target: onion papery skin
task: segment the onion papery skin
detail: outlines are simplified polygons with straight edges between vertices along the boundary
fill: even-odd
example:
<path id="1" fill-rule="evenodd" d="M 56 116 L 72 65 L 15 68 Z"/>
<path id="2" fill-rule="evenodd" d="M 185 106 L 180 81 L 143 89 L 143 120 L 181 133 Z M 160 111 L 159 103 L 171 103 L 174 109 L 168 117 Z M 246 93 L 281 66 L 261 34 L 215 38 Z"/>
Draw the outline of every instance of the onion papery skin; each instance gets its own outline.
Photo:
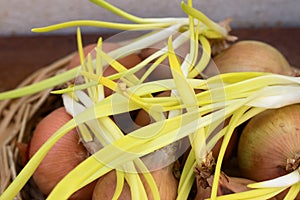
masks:
<path id="1" fill-rule="evenodd" d="M 174 177 L 173 172 L 173 164 L 168 166 L 151 172 L 159 191 L 160 195 L 160 199 L 165 200 L 175 200 L 177 195 L 178 180 Z M 111 200 L 115 192 L 117 179 L 115 170 L 113 170 L 99 178 L 93 192 L 93 200 Z M 122 191 L 118 199 L 127 200 L 131 200 L 131 194 L 130 187 L 125 180 Z M 141 173 L 140 176 L 144 186 L 149 200 L 153 200 L 154 199 L 149 186 Z"/>
<path id="2" fill-rule="evenodd" d="M 53 147 L 48 153 L 42 161 L 34 173 L 33 178 L 38 187 L 43 194 L 48 195 L 58 182 L 80 163 L 88 157 L 89 155 L 87 151 L 84 147 L 79 141 L 79 137 L 75 128 L 61 138 Z M 64 107 L 60 107 L 49 114 L 44 118 L 40 121 L 35 129 L 32 137 L 30 142 L 29 155 L 30 159 L 38 150 L 48 139 L 51 136 L 62 126 L 72 118 L 66 111 Z M 69 199 L 83 200 L 87 200 L 91 198 L 93 190 L 95 183 L 91 183 L 73 194 Z"/>
<path id="3" fill-rule="evenodd" d="M 300 104 L 295 104 L 293 105 L 287 106 L 277 109 L 267 110 L 257 115 L 251 119 L 244 129 L 240 137 L 238 147 L 238 161 L 240 172 L 243 177 L 258 181 L 262 181 L 275 178 L 286 174 L 293 169 L 287 171 L 286 168 L 288 159 L 294 159 L 300 151 Z"/>
<path id="4" fill-rule="evenodd" d="M 256 72 L 267 72 L 285 75 L 291 76 L 295 76 L 295 70 L 291 67 L 289 63 L 282 53 L 274 47 L 266 43 L 258 41 L 252 40 L 243 40 L 235 43 L 214 57 L 213 60 L 220 72 L 220 73 L 239 72 L 245 72 L 249 71 Z"/>
<path id="5" fill-rule="evenodd" d="M 111 200 L 114 195 L 116 187 L 117 179 L 116 172 L 114 169 L 106 174 L 100 177 L 97 182 L 93 192 L 92 200 Z M 125 180 L 124 185 L 122 191 L 118 199 L 123 200 L 129 200 L 131 199 L 131 195 L 130 188 L 127 182 Z"/>
<path id="6" fill-rule="evenodd" d="M 160 197 L 161 200 L 175 200 L 177 196 L 178 181 L 175 177 L 173 173 L 173 170 L 174 164 L 171 164 L 167 166 L 157 170 L 151 171 L 151 175 L 152 175 L 155 181 L 157 187 L 159 191 Z M 154 198 L 151 192 L 150 188 L 144 179 L 142 178 L 147 195 L 149 200 L 154 200 Z"/>

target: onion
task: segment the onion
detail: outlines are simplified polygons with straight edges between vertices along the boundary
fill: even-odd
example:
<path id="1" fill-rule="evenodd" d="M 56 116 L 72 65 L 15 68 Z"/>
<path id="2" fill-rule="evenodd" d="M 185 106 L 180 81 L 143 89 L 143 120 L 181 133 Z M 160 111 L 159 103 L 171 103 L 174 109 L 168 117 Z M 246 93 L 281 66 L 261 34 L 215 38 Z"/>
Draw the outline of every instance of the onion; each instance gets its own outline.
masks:
<path id="1" fill-rule="evenodd" d="M 128 69 L 133 67 L 137 64 L 141 62 L 141 58 L 135 53 L 134 53 L 122 58 L 117 60 L 117 61 Z M 102 50 L 107 53 L 120 47 L 121 47 L 121 45 L 117 43 L 103 42 L 102 45 Z M 96 55 L 95 47 L 96 49 L 97 45 L 98 44 L 89 44 L 83 48 L 84 54 L 86 57 L 90 52 L 93 59 Z M 79 53 L 76 53 L 72 59 L 66 69 L 70 69 L 79 65 L 80 65 L 80 58 Z M 116 71 L 113 67 L 109 66 L 108 66 L 103 73 L 104 76 L 108 76 L 113 74 L 117 72 Z M 105 96 L 109 96 L 112 92 L 110 89 L 105 87 L 104 90 Z M 141 76 L 144 72 L 145 71 L 141 70 L 135 74 L 138 76 Z M 78 81 L 81 82 L 81 80 Z"/>
<path id="2" fill-rule="evenodd" d="M 171 165 L 170 166 L 157 170 L 151 172 L 154 179 L 158 188 L 160 195 L 160 199 L 165 200 L 172 200 L 176 199 L 177 193 L 178 181 L 173 175 L 173 169 Z M 115 170 L 113 170 L 99 178 L 93 192 L 93 200 L 111 200 L 115 192 L 117 179 Z M 131 193 L 130 188 L 127 182 L 125 181 L 122 191 L 118 199 L 127 200 L 131 200 Z M 149 200 L 154 199 L 151 192 L 150 188 L 147 183 L 142 174 L 140 176 Z"/>
<path id="3" fill-rule="evenodd" d="M 160 196 L 160 199 L 165 200 L 175 200 L 177 196 L 178 181 L 175 177 L 173 173 L 173 169 L 174 165 L 173 163 L 165 167 L 151 172 L 152 175 L 158 188 Z M 154 199 L 151 193 L 150 189 L 146 184 L 144 180 L 144 184 L 148 197 L 149 200 L 153 200 Z"/>
<path id="4" fill-rule="evenodd" d="M 213 60 L 221 73 L 236 72 L 250 71 L 275 73 L 284 75 L 293 76 L 295 75 L 295 70 L 291 67 L 286 59 L 277 49 L 270 45 L 266 43 L 258 41 L 246 40 L 244 41 L 239 41 L 223 51 L 213 58 Z"/>
<path id="5" fill-rule="evenodd" d="M 173 172 L 174 166 L 174 162 L 177 154 L 181 153 L 174 150 L 176 145 L 175 144 L 171 144 L 167 146 L 163 148 L 156 151 L 152 154 L 148 155 L 143 158 L 145 163 L 147 163 L 146 166 L 150 167 L 151 173 L 155 181 L 158 188 L 160 194 L 160 198 L 166 200 L 171 200 L 176 199 L 177 193 L 178 181 L 175 177 Z M 153 121 L 147 112 L 141 109 L 136 116 L 135 121 L 137 128 L 145 126 L 153 122 Z M 170 96 L 171 91 L 167 91 L 159 93 L 155 97 L 161 97 Z M 149 199 L 153 199 L 151 192 L 149 186 L 148 188 L 144 180 L 144 185 Z M 167 111 L 163 114 L 167 117 Z"/>
<path id="6" fill-rule="evenodd" d="M 92 199 L 95 200 L 111 200 L 115 192 L 116 186 L 117 177 L 116 176 L 116 172 L 117 171 L 113 170 L 104 175 L 99 178 L 94 189 Z M 130 200 L 131 198 L 131 194 L 129 186 L 125 180 L 124 185 L 122 191 L 118 199 L 126 200 Z"/>
<path id="7" fill-rule="evenodd" d="M 76 130 L 73 129 L 60 139 L 47 154 L 34 173 L 33 178 L 38 187 L 43 194 L 48 195 L 58 182 L 80 163 L 90 155 L 88 153 L 81 143 L 79 143 L 79 137 Z M 55 110 L 48 115 L 40 121 L 35 129 L 32 137 L 30 142 L 29 153 L 30 159 L 46 141 L 62 126 L 71 119 L 71 116 L 66 112 L 65 108 L 62 107 Z M 94 188 L 94 183 L 92 183 L 81 189 L 72 195 L 71 199 L 88 199 L 91 197 L 93 188 Z"/>
<path id="8" fill-rule="evenodd" d="M 241 135 L 238 147 L 238 162 L 240 171 L 242 176 L 257 181 L 262 181 L 275 178 L 286 174 L 298 168 L 300 161 L 300 104 L 293 104 L 295 105 L 286 106 L 278 109 L 268 110 L 261 113 L 251 119 L 244 129 Z"/>
<path id="9" fill-rule="evenodd" d="M 203 166 L 204 168 L 200 167 L 196 169 L 195 174 L 197 178 L 197 198 L 199 198 L 199 195 L 203 197 L 205 196 L 207 197 L 209 196 L 204 195 L 203 192 L 205 193 L 211 190 L 209 189 L 204 188 L 203 182 L 207 183 L 208 179 L 212 178 L 213 176 L 214 171 L 215 159 L 217 159 L 223 139 L 221 138 L 214 147 L 211 152 L 210 157 L 212 162 L 204 163 L 209 165 L 205 166 Z M 235 150 L 237 142 L 237 131 L 234 131 L 227 148 L 225 153 L 224 160 L 225 161 L 229 161 L 234 150 Z M 151 123 L 152 121 L 147 112 L 143 110 L 141 110 L 137 115 L 135 121 L 138 126 L 145 126 Z M 227 119 L 217 127 L 215 128 L 211 134 L 214 135 L 219 131 L 225 126 L 229 123 L 229 119 Z M 170 96 L 170 91 L 165 92 L 160 93 L 155 97 L 159 97 Z M 202 91 L 195 91 L 197 93 Z M 164 114 L 167 116 L 167 113 Z M 172 177 L 169 178 L 172 179 Z M 245 187 L 245 185 L 242 186 Z"/>

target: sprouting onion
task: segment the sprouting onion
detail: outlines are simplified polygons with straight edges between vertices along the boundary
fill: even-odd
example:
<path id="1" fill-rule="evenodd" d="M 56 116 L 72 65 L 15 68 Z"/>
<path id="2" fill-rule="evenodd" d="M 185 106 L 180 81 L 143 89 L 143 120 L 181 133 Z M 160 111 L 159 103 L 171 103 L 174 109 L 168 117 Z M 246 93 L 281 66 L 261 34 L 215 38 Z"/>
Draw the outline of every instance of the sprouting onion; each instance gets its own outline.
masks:
<path id="1" fill-rule="evenodd" d="M 137 171 L 145 178 L 155 199 L 159 199 L 159 193 L 148 167 L 142 162 L 141 158 L 155 151 L 189 136 L 192 149 L 183 167 L 178 188 L 178 199 L 187 199 L 194 180 L 193 170 L 195 166 L 205 161 L 206 157 L 218 141 L 223 138 L 221 149 L 216 164 L 211 199 L 226 199 L 269 198 L 290 187 L 290 191 L 286 195 L 293 196 L 299 189 L 300 176 L 298 170 L 282 177 L 264 182 L 249 185 L 249 191 L 217 197 L 217 187 L 223 159 L 229 140 L 235 128 L 259 113 L 267 109 L 276 108 L 300 102 L 300 77 L 290 77 L 268 73 L 250 72 L 239 72 L 216 75 L 207 79 L 197 78 L 207 66 L 210 59 L 212 45 L 211 40 L 221 40 L 225 41 L 231 39 L 227 29 L 219 24 L 214 22 L 192 6 L 192 1 L 188 0 L 187 4 L 182 2 L 181 7 L 188 17 L 182 18 L 140 18 L 125 12 L 102 0 L 92 0 L 97 4 L 133 22 L 129 24 L 84 20 L 63 23 L 42 28 L 34 28 L 34 32 L 52 31 L 73 26 L 97 26 L 122 30 L 154 30 L 151 34 L 140 37 L 107 54 L 101 50 L 101 37 L 96 48 L 97 55 L 94 60 L 89 55 L 85 61 L 82 51 L 82 42 L 78 28 L 78 47 L 81 58 L 81 65 L 75 68 L 33 85 L 1 93 L 0 99 L 16 98 L 38 92 L 66 82 L 79 76 L 84 76 L 85 83 L 69 87 L 59 91 L 52 91 L 56 94 L 63 94 L 65 105 L 68 111 L 73 114 L 73 118 L 58 130 L 38 151 L 30 160 L 7 189 L 0 196 L 1 200 L 13 199 L 29 179 L 52 146 L 71 129 L 78 127 L 84 141 L 90 142 L 96 139 L 100 146 L 91 156 L 81 163 L 58 183 L 47 199 L 66 199 L 81 188 L 112 170 L 117 169 L 118 179 L 114 198 L 118 197 L 121 192 L 125 178 L 131 189 L 132 199 L 147 199 L 146 192 Z M 125 113 L 143 108 L 156 120 L 150 124 L 125 135 L 109 116 Z M 116 61 L 120 54 L 125 56 L 138 50 L 148 47 L 161 40 L 167 38 L 168 42 L 164 48 L 153 54 L 131 69 L 127 69 Z M 144 82 L 152 69 L 156 68 L 165 58 L 169 59 L 172 78 L 150 82 Z M 186 41 L 187 37 L 190 41 L 190 51 L 181 63 L 173 51 Z M 108 62 L 118 73 L 106 77 L 102 76 L 103 68 Z M 152 94 L 165 91 L 172 91 L 179 95 L 162 98 L 155 98 Z M 217 133 L 211 131 L 230 116 L 229 124 Z M 111 95 L 104 98 L 103 87 L 107 87 L 115 92 Z M 133 74 L 143 68 L 148 70 L 140 79 Z M 171 118 L 160 118 L 163 112 L 173 113 Z M 173 40 L 171 35 L 177 32 L 182 32 L 180 36 Z M 198 48 L 198 41 L 203 49 L 203 53 L 199 55 Z M 203 91 L 196 94 L 193 90 Z"/>

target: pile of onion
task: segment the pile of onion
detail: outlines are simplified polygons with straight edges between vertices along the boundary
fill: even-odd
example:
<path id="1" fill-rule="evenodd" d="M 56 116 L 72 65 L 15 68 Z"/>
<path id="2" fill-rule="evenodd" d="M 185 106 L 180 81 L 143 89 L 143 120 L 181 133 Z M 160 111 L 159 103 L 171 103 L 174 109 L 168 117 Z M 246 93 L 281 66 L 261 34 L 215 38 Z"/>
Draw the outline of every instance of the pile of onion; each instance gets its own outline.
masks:
<path id="1" fill-rule="evenodd" d="M 298 164 L 291 169 L 298 167 L 299 161 L 295 161 L 298 155 L 300 159 L 300 144 L 297 149 L 297 142 L 300 142 L 300 135 L 292 134 L 288 136 L 291 140 L 280 137 L 276 134 L 269 137 L 266 133 L 264 137 L 251 132 L 256 131 L 263 135 L 266 131 L 270 135 L 274 133 L 276 128 L 271 129 L 273 118 L 275 121 L 275 112 L 279 112 L 283 115 L 287 107 L 283 112 L 272 110 L 258 116 L 251 120 L 242 134 L 241 141 L 238 141 L 238 134 L 236 128 L 229 144 L 224 158 L 226 170 L 236 176 L 241 175 L 238 171 L 237 164 L 240 168 L 242 177 L 231 177 L 222 172 L 219 182 L 218 195 L 222 195 L 228 193 L 232 193 L 244 191 L 250 189 L 245 186 L 254 181 L 258 181 L 270 179 L 288 173 L 292 169 L 286 170 L 286 164 L 287 160 L 293 161 Z M 213 61 L 220 74 L 234 72 L 267 72 L 291 76 L 296 76 L 296 71 L 289 63 L 282 53 L 274 47 L 264 42 L 251 40 L 243 40 L 235 43 L 213 57 Z M 200 169 L 196 169 L 197 183 L 197 193 L 195 199 L 202 199 L 209 198 L 211 190 L 214 170 L 213 164 L 218 155 L 222 139 L 220 139 L 214 148 L 212 157 L 208 157 L 207 160 L 213 159 L 207 163 L 202 163 Z M 294 106 L 294 114 L 290 113 L 291 116 L 279 117 L 282 121 L 276 127 L 296 125 L 297 114 L 296 107 L 299 107 L 298 112 L 298 117 L 300 122 L 300 105 Z M 214 67 L 210 66 L 204 72 L 209 76 L 214 75 Z M 232 151 L 237 149 L 236 144 L 238 144 L 238 164 L 236 162 L 236 154 L 237 153 Z M 255 155 L 259 152 L 265 152 L 260 156 Z M 294 127 L 295 132 L 300 127 Z M 232 163 L 225 163 L 231 159 Z M 290 123 L 287 121 L 291 118 L 293 118 Z M 221 130 L 219 126 L 215 131 Z M 273 144 L 274 139 L 278 144 Z M 293 145 L 293 147 L 289 147 L 285 145 Z M 266 149 L 268 148 L 274 148 L 274 150 Z M 200 176 L 203 173 L 205 178 Z M 277 148 L 280 144 L 282 148 Z M 240 126 L 238 130 L 243 129 Z M 282 140 L 286 141 L 281 144 Z M 277 161 L 281 159 L 279 163 Z"/>
<path id="2" fill-rule="evenodd" d="M 80 141 L 79 135 L 76 129 L 73 129 L 58 141 L 48 153 L 37 169 L 33 174 L 33 178 L 40 191 L 47 196 L 61 179 L 68 174 L 68 173 L 89 156 L 89 152 Z M 53 111 L 40 121 L 35 129 L 29 145 L 29 157 L 31 158 L 38 150 L 55 132 L 72 118 L 72 116 L 68 114 L 65 108 L 61 107 Z M 79 200 L 87 200 L 92 199 L 94 188 L 97 182 L 95 181 L 79 190 L 70 197 L 70 199 Z M 131 68 L 141 61 L 140 57 L 136 54 L 132 54 L 118 60 L 123 65 L 127 68 Z M 103 42 L 102 47 L 103 51 L 109 52 L 121 46 L 116 43 L 111 43 Z M 71 60 L 66 69 L 70 69 L 79 65 L 80 65 L 79 53 L 76 53 Z M 83 48 L 85 57 L 90 52 L 93 58 L 96 52 L 95 51 L 96 44 L 91 44 Z M 104 70 L 104 75 L 108 76 L 117 72 L 110 65 Z M 109 177 L 110 181 L 113 181 L 113 177 L 111 177 L 111 173 L 99 179 L 97 186 L 98 189 L 100 181 Z M 105 96 L 111 95 L 112 91 L 105 87 Z M 105 190 L 111 190 L 106 188 L 105 188 Z"/>
<path id="3" fill-rule="evenodd" d="M 252 118 L 246 126 L 241 134 L 238 146 L 238 161 L 240 172 L 243 177 L 257 181 L 262 181 L 272 179 L 286 174 L 299 168 L 300 164 L 300 104 L 295 104 L 284 107 L 265 111 Z"/>
<path id="4" fill-rule="evenodd" d="M 153 177 L 159 192 L 161 199 L 168 200 L 172 200 L 176 199 L 177 194 L 178 180 L 174 177 L 173 169 L 174 163 L 170 163 L 168 166 L 164 166 L 165 163 L 162 163 L 162 167 L 160 167 L 160 163 L 165 161 L 160 160 L 156 160 L 154 164 L 157 168 L 149 169 Z M 104 200 L 108 200 L 112 199 L 115 191 L 117 178 L 116 175 L 116 170 L 113 170 L 98 179 L 97 183 L 93 192 L 93 200 L 103 199 Z M 152 121 L 150 117 L 147 112 L 143 110 L 139 110 L 137 114 L 134 119 L 134 127 L 131 129 L 136 129 L 147 125 L 151 123 Z M 125 180 L 122 191 L 118 199 L 127 200 L 131 200 L 131 192 L 129 185 Z M 153 198 L 150 187 L 144 178 L 142 174 L 140 174 L 140 177 L 148 197 L 148 199 L 152 200 Z M 171 92 L 163 92 L 157 96 L 169 96 Z M 174 156 L 170 154 L 169 157 Z M 164 155 L 167 153 L 161 153 Z"/>
<path id="5" fill-rule="evenodd" d="M 280 109 L 268 110 L 252 118 L 243 130 L 238 143 L 237 157 L 240 175 L 244 178 L 255 181 L 259 181 L 271 179 L 288 173 L 298 168 L 299 162 L 298 158 L 300 149 L 299 147 L 300 137 L 298 129 L 300 128 L 298 120 L 300 117 L 300 105 L 292 105 Z M 251 40 L 244 40 L 235 43 L 213 58 L 213 60 L 217 67 L 220 73 L 237 72 L 267 72 L 291 76 L 296 76 L 298 71 L 291 67 L 288 61 L 280 51 L 274 47 L 264 42 Z"/>
<path id="6" fill-rule="evenodd" d="M 224 161 L 230 160 L 238 141 L 238 159 L 239 169 L 243 178 L 236 178 L 228 176 L 222 173 L 219 185 L 231 192 L 239 192 L 247 189 L 246 184 L 255 181 L 266 180 L 280 176 L 298 168 L 300 161 L 300 124 L 300 104 L 266 111 L 252 118 L 245 128 L 239 140 L 237 131 L 234 133 L 225 154 Z M 212 58 L 221 73 L 244 71 L 268 72 L 292 76 L 296 75 L 295 71 L 281 53 L 273 47 L 265 43 L 257 41 L 239 41 Z M 81 144 L 77 131 L 73 129 L 55 144 L 35 172 L 33 178 L 43 194 L 48 195 L 58 182 L 81 162 L 89 156 L 88 150 Z M 63 107 L 52 112 L 39 123 L 34 132 L 30 145 L 29 153 L 31 157 L 51 135 L 72 118 Z M 116 184 L 116 171 L 113 170 L 92 183 L 81 189 L 72 195 L 70 199 L 109 199 L 113 197 Z M 167 166 L 151 171 L 160 193 L 161 199 L 176 199 L 178 182 L 173 173 L 174 161 Z M 139 110 L 134 121 L 135 126 L 128 128 L 127 120 L 122 126 L 125 118 L 122 114 L 114 117 L 115 121 L 126 134 L 127 129 L 133 130 L 151 124 L 152 120 L 144 110 Z M 143 50 L 140 55 L 132 54 L 117 60 L 127 68 L 131 68 L 156 51 L 161 48 L 162 43 L 158 43 L 157 46 Z M 202 199 L 209 196 L 213 177 L 213 166 L 204 166 L 212 169 L 211 173 L 204 181 L 207 185 L 207 189 L 198 185 L 196 199 Z M 171 78 L 171 73 L 158 68 L 152 75 L 151 80 Z M 131 193 L 129 185 L 125 182 L 120 199 L 131 199 Z M 106 53 L 120 47 L 117 43 L 103 43 L 102 48 Z M 212 164 L 218 156 L 222 140 L 221 138 L 212 151 Z M 91 53 L 94 57 L 96 44 L 92 44 L 84 47 L 84 55 Z M 75 54 L 67 69 L 80 65 L 79 55 Z M 177 53 L 185 54 L 190 47 L 186 44 L 179 48 Z M 107 76 L 117 72 L 109 65 L 103 74 Z M 153 198 L 147 184 L 141 175 L 144 186 L 149 198 Z M 227 125 L 229 118 L 222 124 L 214 130 L 213 135 Z M 111 95 L 112 91 L 105 87 L 105 96 Z M 170 92 L 163 92 L 157 96 L 170 96 Z M 166 59 L 161 65 L 170 65 Z M 219 195 L 226 193 L 220 190 Z"/>
<path id="7" fill-rule="evenodd" d="M 150 172 L 153 177 L 159 192 L 161 199 L 168 200 L 172 200 L 176 199 L 177 194 L 178 180 L 174 177 L 173 169 L 174 163 L 170 163 L 169 165 L 165 166 L 164 160 L 170 158 L 161 158 L 155 161 L 152 159 L 156 159 L 150 156 L 154 164 L 156 168 L 149 168 Z M 93 200 L 103 199 L 104 200 L 109 200 L 113 197 L 116 186 L 116 172 L 117 171 L 113 170 L 99 178 L 93 193 Z M 147 125 L 151 123 L 152 121 L 150 117 L 146 111 L 140 110 L 137 114 L 134 121 L 135 125 L 132 129 L 136 129 Z M 130 188 L 127 182 L 125 181 L 122 191 L 120 195 L 119 199 L 130 200 L 131 198 L 131 193 Z M 142 174 L 140 174 L 140 177 L 148 197 L 148 199 L 153 199 L 153 195 L 151 194 L 151 190 L 147 183 Z M 172 152 L 169 155 L 167 151 L 163 149 L 159 151 L 166 151 L 164 152 L 158 152 L 163 155 L 173 157 Z M 156 96 L 169 96 L 171 92 L 163 92 Z"/>

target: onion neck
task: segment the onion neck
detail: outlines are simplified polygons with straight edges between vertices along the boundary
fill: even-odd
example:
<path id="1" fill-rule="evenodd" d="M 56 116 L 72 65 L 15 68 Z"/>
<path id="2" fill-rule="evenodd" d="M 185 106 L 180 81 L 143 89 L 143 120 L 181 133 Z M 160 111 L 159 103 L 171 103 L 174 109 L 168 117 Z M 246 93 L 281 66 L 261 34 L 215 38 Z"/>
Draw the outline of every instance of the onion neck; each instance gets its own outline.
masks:
<path id="1" fill-rule="evenodd" d="M 299 168 L 300 166 L 300 152 L 297 152 L 295 153 L 293 158 L 288 158 L 286 162 L 286 170 L 287 172 L 291 172 Z"/>
<path id="2" fill-rule="evenodd" d="M 215 168 L 215 164 L 216 166 L 215 160 L 212 154 L 212 152 L 210 152 L 207 156 L 205 160 L 204 160 L 199 164 L 195 167 L 195 172 L 197 185 L 198 189 L 200 187 L 204 189 L 210 186 L 210 185 L 207 180 L 210 177 L 214 174 Z"/>

